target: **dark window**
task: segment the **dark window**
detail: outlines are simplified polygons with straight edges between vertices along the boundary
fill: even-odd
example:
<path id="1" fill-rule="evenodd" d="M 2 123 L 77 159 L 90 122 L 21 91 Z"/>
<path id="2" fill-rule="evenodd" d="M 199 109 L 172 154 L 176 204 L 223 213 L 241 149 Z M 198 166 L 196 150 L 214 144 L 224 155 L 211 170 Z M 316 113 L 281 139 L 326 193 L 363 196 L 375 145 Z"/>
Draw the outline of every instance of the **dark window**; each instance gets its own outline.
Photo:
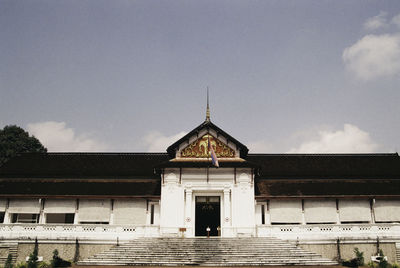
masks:
<path id="1" fill-rule="evenodd" d="M 261 223 L 264 224 L 265 224 L 265 205 L 261 205 Z"/>
<path id="2" fill-rule="evenodd" d="M 109 222 L 80 222 L 80 224 L 109 224 Z"/>
<path id="3" fill-rule="evenodd" d="M 52 213 L 50 214 L 46 214 L 46 223 L 55 224 L 73 224 L 74 222 L 74 214 L 72 213 L 62 214 L 61 212 L 60 214 L 56 213 Z"/>
<path id="4" fill-rule="evenodd" d="M 4 221 L 5 212 L 0 212 L 0 223 L 3 223 Z"/>
<path id="5" fill-rule="evenodd" d="M 39 214 L 18 213 L 17 213 L 16 214 L 12 214 L 12 223 L 38 223 L 39 221 Z"/>
<path id="6" fill-rule="evenodd" d="M 151 207 L 151 213 L 150 224 L 154 224 L 154 204 L 152 204 Z"/>

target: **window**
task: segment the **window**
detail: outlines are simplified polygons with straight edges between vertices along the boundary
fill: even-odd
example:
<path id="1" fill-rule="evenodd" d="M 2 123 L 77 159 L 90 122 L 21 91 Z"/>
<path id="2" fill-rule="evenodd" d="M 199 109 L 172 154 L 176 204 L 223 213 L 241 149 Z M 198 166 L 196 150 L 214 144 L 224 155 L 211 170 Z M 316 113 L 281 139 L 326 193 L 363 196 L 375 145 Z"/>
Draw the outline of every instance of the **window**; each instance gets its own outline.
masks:
<path id="1" fill-rule="evenodd" d="M 46 223 L 55 224 L 73 224 L 74 222 L 74 216 L 76 216 L 72 213 L 49 213 L 51 214 L 46 214 Z"/>
<path id="2" fill-rule="evenodd" d="M 81 199 L 79 203 L 79 222 L 83 224 L 108 224 L 110 220 L 111 208 L 111 200 L 107 199 L 89 199 L 87 200 Z"/>
<path id="3" fill-rule="evenodd" d="M 109 222 L 80 222 L 80 224 L 109 224 Z"/>
<path id="4" fill-rule="evenodd" d="M 151 208 L 150 212 L 151 212 L 150 224 L 153 225 L 154 223 L 154 204 L 151 204 Z"/>
<path id="5" fill-rule="evenodd" d="M 17 213 L 16 214 L 12 214 L 12 223 L 38 223 L 39 221 L 39 214 L 18 213 Z"/>
<path id="6" fill-rule="evenodd" d="M 261 205 L 261 224 L 263 224 L 264 226 L 265 222 L 265 205 Z"/>
<path id="7" fill-rule="evenodd" d="M 0 212 L 0 223 L 3 223 L 4 221 L 5 212 Z"/>

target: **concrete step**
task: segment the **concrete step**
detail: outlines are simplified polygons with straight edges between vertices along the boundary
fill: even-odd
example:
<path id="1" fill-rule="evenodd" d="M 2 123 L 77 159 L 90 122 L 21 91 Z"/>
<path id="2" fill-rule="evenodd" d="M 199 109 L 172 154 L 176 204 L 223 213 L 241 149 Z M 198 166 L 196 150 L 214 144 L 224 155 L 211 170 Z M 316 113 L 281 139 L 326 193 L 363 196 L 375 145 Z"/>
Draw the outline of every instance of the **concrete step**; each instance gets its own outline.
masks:
<path id="1" fill-rule="evenodd" d="M 7 249 L 8 249 L 8 253 L 7 256 L 1 257 L 0 258 L 0 264 L 4 264 L 6 261 L 8 257 L 8 254 L 11 254 L 12 256 L 12 264 L 14 264 L 16 263 L 18 248 L 18 244 L 16 243 L 0 243 L 0 248 Z"/>
<path id="2" fill-rule="evenodd" d="M 189 265 L 212 266 L 248 266 L 271 265 L 277 266 L 282 265 L 337 265 L 337 262 L 323 258 L 319 255 L 302 249 L 293 244 L 274 238 L 168 238 L 151 238 L 147 239 L 137 239 L 127 243 L 116 246 L 106 251 L 79 262 L 78 265 L 130 265 L 153 266 L 174 266 Z"/>

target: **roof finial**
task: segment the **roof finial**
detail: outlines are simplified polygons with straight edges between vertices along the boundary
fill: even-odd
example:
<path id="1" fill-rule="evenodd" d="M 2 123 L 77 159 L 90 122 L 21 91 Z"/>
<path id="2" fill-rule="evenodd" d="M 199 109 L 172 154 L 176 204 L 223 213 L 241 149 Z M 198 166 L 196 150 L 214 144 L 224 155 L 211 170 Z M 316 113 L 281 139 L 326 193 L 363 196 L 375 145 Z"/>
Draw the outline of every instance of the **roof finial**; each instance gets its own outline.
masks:
<path id="1" fill-rule="evenodd" d="M 209 122 L 210 122 L 210 116 L 209 101 L 209 89 L 207 85 L 207 104 L 206 117 L 206 121 Z"/>

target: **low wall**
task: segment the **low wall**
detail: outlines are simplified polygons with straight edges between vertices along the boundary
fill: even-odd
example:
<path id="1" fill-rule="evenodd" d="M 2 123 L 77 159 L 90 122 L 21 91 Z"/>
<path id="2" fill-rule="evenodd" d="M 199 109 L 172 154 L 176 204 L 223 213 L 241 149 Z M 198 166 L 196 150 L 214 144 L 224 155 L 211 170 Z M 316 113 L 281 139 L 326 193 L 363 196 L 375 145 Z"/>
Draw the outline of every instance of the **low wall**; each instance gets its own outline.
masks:
<path id="1" fill-rule="evenodd" d="M 38 249 L 38 256 L 42 256 L 44 261 L 49 262 L 52 260 L 53 252 L 57 248 L 60 257 L 66 260 L 71 261 L 74 259 L 76 250 L 76 243 L 60 243 L 40 242 L 39 240 Z M 112 244 L 87 244 L 83 243 L 79 245 L 79 260 L 87 258 L 110 248 L 114 245 Z M 17 263 L 21 262 L 25 262 L 27 256 L 29 256 L 33 252 L 34 246 L 34 242 L 20 242 L 18 245 L 18 252 Z"/>
<path id="2" fill-rule="evenodd" d="M 359 251 L 364 253 L 364 260 L 366 265 L 371 260 L 371 256 L 375 256 L 377 252 L 377 244 L 375 240 L 375 242 L 371 241 L 371 242 L 344 243 L 339 243 L 340 255 L 341 260 L 349 260 L 355 258 L 354 249 L 357 247 Z M 338 260 L 339 258 L 338 246 L 335 242 L 329 243 L 308 243 L 304 244 L 300 242 L 299 245 L 302 248 L 319 254 L 326 258 Z M 379 243 L 379 247 L 387 257 L 389 263 L 394 263 L 399 261 L 396 258 L 396 247 L 395 243 L 388 243 Z"/>

